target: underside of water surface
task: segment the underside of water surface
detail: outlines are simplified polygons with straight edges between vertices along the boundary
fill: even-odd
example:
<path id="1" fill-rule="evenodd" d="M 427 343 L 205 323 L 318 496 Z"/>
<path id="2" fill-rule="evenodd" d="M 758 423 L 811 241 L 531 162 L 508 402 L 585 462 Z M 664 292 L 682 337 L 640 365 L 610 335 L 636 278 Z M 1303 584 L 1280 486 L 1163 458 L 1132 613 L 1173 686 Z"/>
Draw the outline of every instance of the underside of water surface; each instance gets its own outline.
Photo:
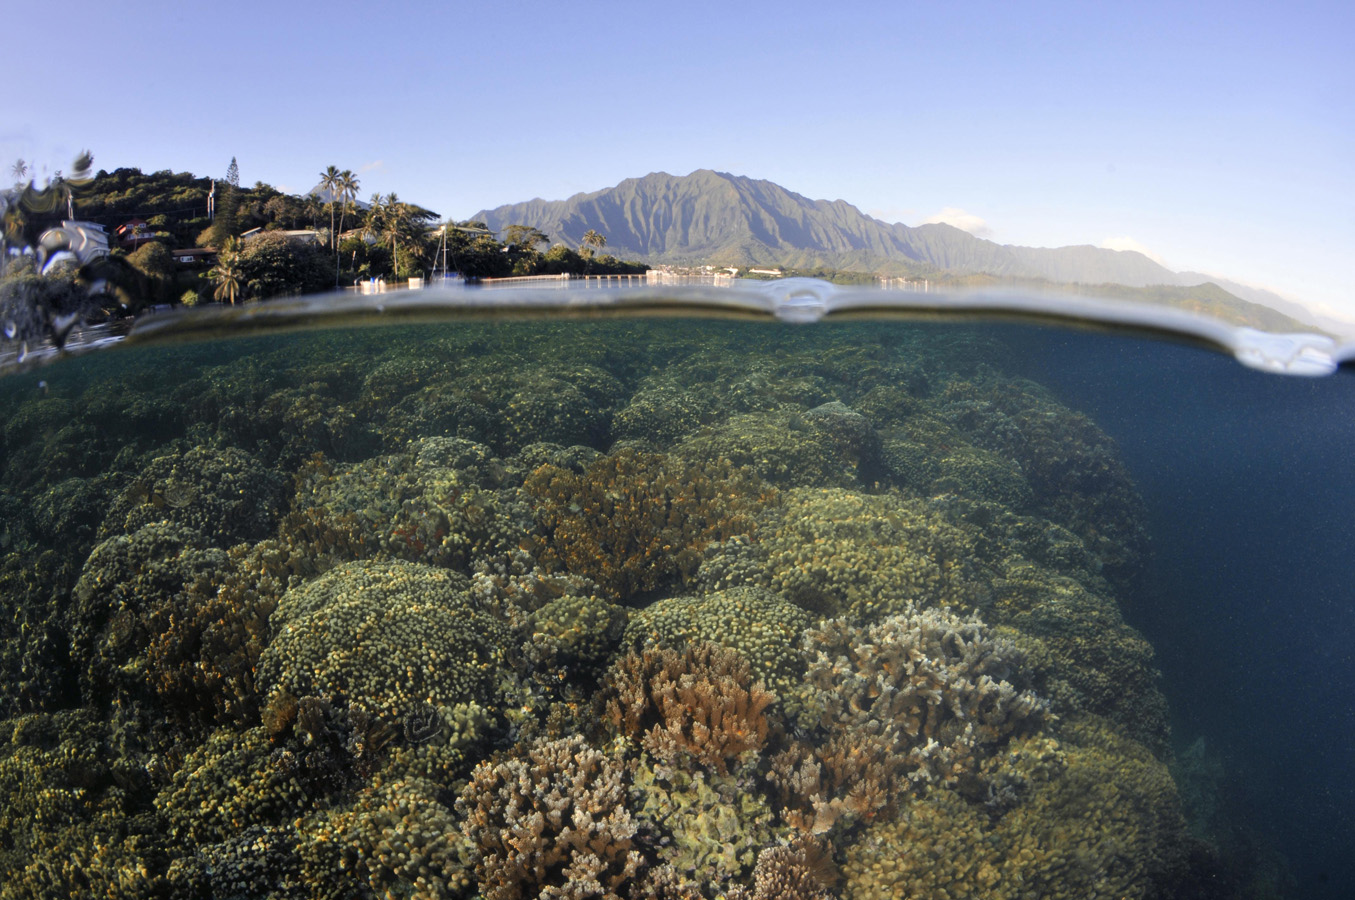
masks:
<path id="1" fill-rule="evenodd" d="M 1260 843 L 1239 854 L 1235 828 L 1201 816 L 1203 782 L 1174 748 L 1153 647 L 1124 617 L 1151 551 L 1144 506 L 1116 445 L 1097 424 L 1018 372 L 1009 346 L 972 327 L 898 323 L 787 324 L 689 320 L 465 322 L 327 331 L 101 352 L 0 381 L 0 899 L 69 896 L 180 898 L 1080 898 L 1283 897 L 1284 867 Z"/>

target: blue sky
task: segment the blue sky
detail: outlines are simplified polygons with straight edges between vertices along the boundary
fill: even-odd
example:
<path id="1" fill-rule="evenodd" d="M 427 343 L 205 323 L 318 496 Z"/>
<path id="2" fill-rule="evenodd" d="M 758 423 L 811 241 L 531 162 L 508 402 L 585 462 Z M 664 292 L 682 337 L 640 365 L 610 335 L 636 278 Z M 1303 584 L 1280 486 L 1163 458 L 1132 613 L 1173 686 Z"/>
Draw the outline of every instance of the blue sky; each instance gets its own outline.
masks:
<path id="1" fill-rule="evenodd" d="M 555 200 L 658 170 L 681 175 L 702 167 L 773 180 L 808 197 L 845 200 L 888 221 L 950 220 L 999 242 L 1040 246 L 1086 243 L 1148 249 L 1171 267 L 1221 274 L 1355 317 L 1355 52 L 1355 4 L 1331 3 L 819 3 L 363 3 L 287 0 L 218 4 L 77 2 L 12 5 L 4 14 L 6 88 L 0 92 L 0 166 L 20 157 L 56 170 L 87 146 L 101 169 L 131 166 L 221 176 L 234 155 L 246 184 L 262 180 L 300 193 L 330 164 L 359 172 L 363 194 L 392 191 L 450 217 L 537 196 Z"/>

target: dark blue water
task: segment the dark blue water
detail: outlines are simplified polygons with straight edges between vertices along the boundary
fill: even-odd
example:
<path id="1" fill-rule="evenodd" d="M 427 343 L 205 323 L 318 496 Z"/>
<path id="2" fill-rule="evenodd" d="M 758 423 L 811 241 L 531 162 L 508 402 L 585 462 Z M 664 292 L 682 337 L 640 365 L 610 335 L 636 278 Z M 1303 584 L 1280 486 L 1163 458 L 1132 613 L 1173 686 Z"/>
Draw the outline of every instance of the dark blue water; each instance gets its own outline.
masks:
<path id="1" fill-rule="evenodd" d="M 1029 376 L 1049 386 L 1070 406 L 1085 411 L 1116 439 L 1149 507 L 1155 553 L 1147 578 L 1127 614 L 1157 648 L 1179 748 L 1201 737 L 1228 765 L 1233 818 L 1264 835 L 1287 855 L 1302 898 L 1355 897 L 1355 825 L 1355 591 L 1355 376 L 1348 372 L 1320 380 L 1259 375 L 1221 356 L 1184 346 L 1020 328 L 1007 335 Z"/>

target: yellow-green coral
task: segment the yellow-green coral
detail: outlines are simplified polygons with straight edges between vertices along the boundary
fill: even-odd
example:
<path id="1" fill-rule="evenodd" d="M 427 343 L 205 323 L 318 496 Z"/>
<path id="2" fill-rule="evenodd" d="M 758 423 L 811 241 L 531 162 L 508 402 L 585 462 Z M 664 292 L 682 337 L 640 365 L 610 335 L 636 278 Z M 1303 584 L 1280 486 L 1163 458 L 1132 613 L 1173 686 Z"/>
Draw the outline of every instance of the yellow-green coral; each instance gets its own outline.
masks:
<path id="1" fill-rule="evenodd" d="M 402 562 L 358 562 L 341 565 L 312 582 L 287 593 L 279 602 L 272 620 L 275 635 L 260 660 L 259 681 L 270 706 L 313 695 L 336 704 L 343 703 L 373 718 L 399 723 L 427 708 L 449 706 L 473 700 L 487 703 L 495 694 L 495 675 L 503 665 L 507 630 L 476 608 L 465 590 L 467 580 L 446 570 Z"/>
<path id="2" fill-rule="evenodd" d="M 972 535 L 932 510 L 922 501 L 891 494 L 870 496 L 839 489 L 802 488 L 786 492 L 761 534 L 767 553 L 766 565 L 772 587 L 801 607 L 826 616 L 849 615 L 870 621 L 897 612 L 913 604 L 971 609 L 975 596 Z"/>
<path id="3" fill-rule="evenodd" d="M 978 896 L 1000 900 L 1040 897 L 1110 900 L 1150 897 L 1160 881 L 1178 873 L 1184 829 L 1173 783 L 1165 767 L 1140 745 L 1115 735 L 1103 722 L 1088 720 L 1067 724 L 1064 740 L 1056 747 L 1045 738 L 1012 745 L 1009 770 L 1021 782 L 1021 800 L 998 817 L 952 790 L 934 789 L 906 806 L 895 821 L 875 825 L 847 852 L 845 896 L 849 900 Z"/>
<path id="4" fill-rule="evenodd" d="M 635 769 L 631 792 L 638 819 L 670 840 L 662 859 L 684 877 L 705 883 L 744 879 L 750 874 L 760 849 L 773 841 L 778 833 L 771 803 L 761 793 L 749 790 L 733 776 L 661 763 L 643 755 Z"/>

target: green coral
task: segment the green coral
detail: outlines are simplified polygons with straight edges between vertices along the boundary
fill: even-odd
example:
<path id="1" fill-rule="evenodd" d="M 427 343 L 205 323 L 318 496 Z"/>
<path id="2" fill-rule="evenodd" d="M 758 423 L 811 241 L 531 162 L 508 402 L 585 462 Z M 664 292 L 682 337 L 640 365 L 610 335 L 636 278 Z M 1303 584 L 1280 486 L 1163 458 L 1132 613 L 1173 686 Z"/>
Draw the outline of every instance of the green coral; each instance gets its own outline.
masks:
<path id="1" fill-rule="evenodd" d="M 209 844 L 227 840 L 246 827 L 282 824 L 317 800 L 306 792 L 302 784 L 272 762 L 273 747 L 265 728 L 257 727 L 241 732 L 233 728 L 219 728 L 186 757 L 168 785 L 155 796 L 155 804 L 168 823 L 170 837 L 176 841 Z"/>
<path id="2" fill-rule="evenodd" d="M 1024 745 L 1010 763 L 1025 785 L 1024 797 L 998 818 L 947 790 L 934 790 L 905 808 L 897 820 L 874 826 L 847 853 L 845 897 L 854 900 L 900 897 L 984 896 L 1001 899 L 1031 897 L 1142 898 L 1158 896 L 1159 885 L 1182 875 L 1185 831 L 1174 786 L 1165 767 L 1142 746 L 1118 736 L 1094 719 L 1069 723 L 1066 737 L 1056 745 L 1045 741 Z"/>
<path id="3" fill-rule="evenodd" d="M 298 473 L 295 500 L 281 527 L 282 539 L 294 552 L 312 558 L 319 570 L 338 560 L 394 558 L 466 570 L 474 563 L 509 554 L 526 538 L 532 519 L 515 491 L 498 489 L 506 474 L 503 464 L 484 446 L 456 438 L 427 438 L 410 445 L 402 452 L 336 468 L 318 457 Z"/>
<path id="4" fill-rule="evenodd" d="M 139 697 L 154 691 L 155 674 L 151 670 L 147 651 L 162 622 L 184 604 L 187 589 L 201 578 L 209 578 L 228 567 L 226 552 L 208 547 L 200 534 L 183 526 L 163 521 L 143 526 L 131 534 L 112 537 L 99 544 L 90 555 L 75 586 L 67 616 L 67 630 L 70 635 L 72 661 L 80 671 L 82 688 L 89 698 L 116 696 Z"/>
<path id="5" fill-rule="evenodd" d="M 1125 623 L 1118 607 L 1108 596 L 1090 591 L 1078 580 L 1057 576 L 1035 566 L 1015 564 L 994 582 L 994 605 L 989 618 L 1014 628 L 1014 640 L 1027 651 L 1033 665 L 1035 681 L 1063 708 L 1107 716 L 1124 733 L 1166 756 L 1170 729 L 1167 704 L 1159 684 L 1160 676 L 1152 646 L 1140 633 Z"/>

